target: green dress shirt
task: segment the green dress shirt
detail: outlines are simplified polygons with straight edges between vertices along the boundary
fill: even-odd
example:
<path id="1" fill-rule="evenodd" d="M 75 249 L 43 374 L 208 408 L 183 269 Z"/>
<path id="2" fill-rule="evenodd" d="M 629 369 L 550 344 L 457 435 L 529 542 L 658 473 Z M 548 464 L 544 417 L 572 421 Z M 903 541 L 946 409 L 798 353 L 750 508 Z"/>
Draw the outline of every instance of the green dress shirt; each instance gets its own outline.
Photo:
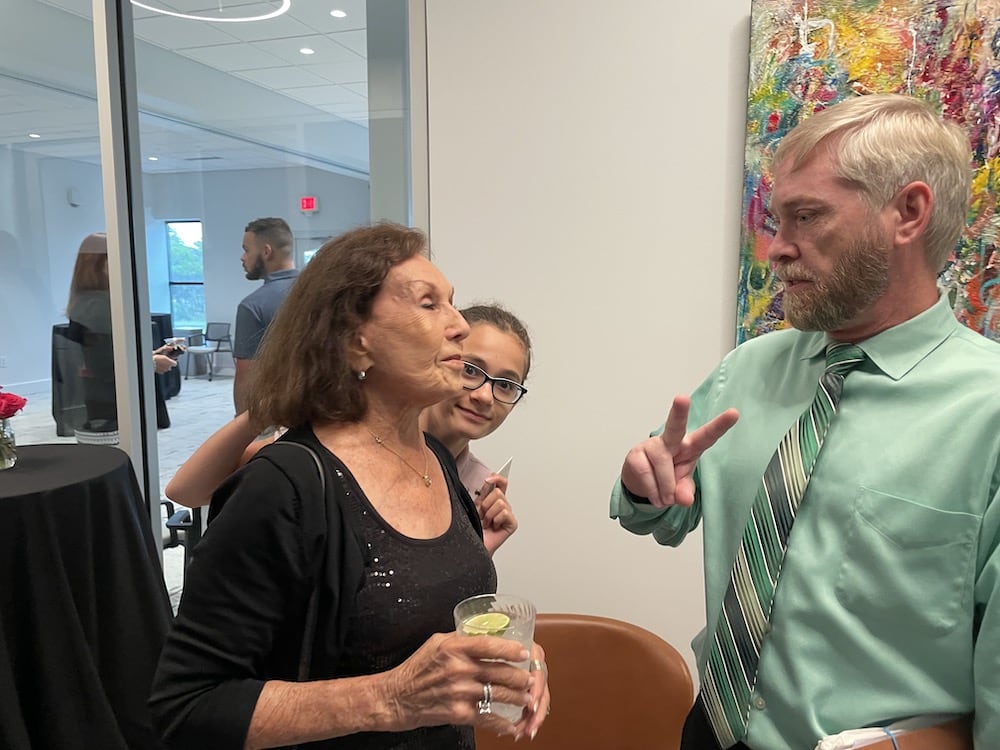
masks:
<path id="1" fill-rule="evenodd" d="M 957 323 L 944 296 L 932 308 L 859 344 L 871 360 L 847 376 L 839 408 L 819 455 L 791 533 L 762 650 L 745 743 L 758 750 L 811 750 L 821 736 L 919 714 L 975 712 L 976 750 L 1000 748 L 1000 346 Z M 812 399 L 824 365 L 825 334 L 787 330 L 768 334 L 733 349 L 693 395 L 688 429 L 698 427 L 730 406 L 740 410 L 740 421 L 700 458 L 695 475 L 697 494 L 694 506 L 658 509 L 631 496 L 618 480 L 611 497 L 611 516 L 630 532 L 652 535 L 661 544 L 675 546 L 703 520 L 707 627 L 692 642 L 701 675 L 707 658 L 729 577 L 758 483 L 779 440 Z"/>

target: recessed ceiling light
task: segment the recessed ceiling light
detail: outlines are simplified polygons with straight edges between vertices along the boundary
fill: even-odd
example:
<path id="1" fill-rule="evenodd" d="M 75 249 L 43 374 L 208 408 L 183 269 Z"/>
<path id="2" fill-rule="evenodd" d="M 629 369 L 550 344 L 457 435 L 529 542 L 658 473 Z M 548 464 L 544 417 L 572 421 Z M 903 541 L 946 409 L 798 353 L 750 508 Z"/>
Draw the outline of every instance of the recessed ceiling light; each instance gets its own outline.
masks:
<path id="1" fill-rule="evenodd" d="M 149 161 L 158 161 L 158 157 L 154 156 L 150 156 L 146 158 Z"/>
<path id="2" fill-rule="evenodd" d="M 306 47 L 299 49 L 300 53 L 304 55 L 311 55 L 316 53 L 313 49 Z"/>
<path id="3" fill-rule="evenodd" d="M 29 132 L 28 137 L 33 139 L 37 139 L 41 138 L 41 135 L 36 133 L 30 133 Z"/>
<path id="4" fill-rule="evenodd" d="M 289 10 L 292 0 L 283 0 L 279 8 L 269 13 L 256 16 L 221 18 L 208 15 L 201 15 L 187 14 L 152 6 L 137 0 L 131 0 L 132 4 L 143 9 L 153 12 L 184 19 L 214 22 L 230 22 L 235 23 L 267 20 L 282 15 Z"/>
<path id="5" fill-rule="evenodd" d="M 348 15 L 345 11 L 337 9 L 330 11 L 330 15 L 336 18 L 344 18 Z"/>

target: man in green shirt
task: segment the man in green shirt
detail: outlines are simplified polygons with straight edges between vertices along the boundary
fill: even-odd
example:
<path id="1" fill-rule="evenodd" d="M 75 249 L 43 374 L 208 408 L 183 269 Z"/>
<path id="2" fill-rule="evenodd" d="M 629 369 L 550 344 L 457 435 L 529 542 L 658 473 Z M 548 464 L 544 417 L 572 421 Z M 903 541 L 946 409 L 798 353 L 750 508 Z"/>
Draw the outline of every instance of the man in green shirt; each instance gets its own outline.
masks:
<path id="1" fill-rule="evenodd" d="M 1000 745 L 1000 346 L 958 324 L 935 282 L 965 223 L 970 180 L 968 140 L 920 101 L 896 95 L 870 95 L 845 101 L 808 118 L 784 137 L 774 157 L 771 209 L 778 226 L 768 254 L 782 283 L 784 315 L 796 329 L 770 333 L 733 349 L 691 397 L 675 397 L 664 427 L 630 450 L 611 498 L 611 514 L 624 528 L 673 547 L 703 520 L 707 628 L 693 641 L 703 688 L 685 726 L 682 750 L 731 747 L 759 750 L 811 750 L 821 737 L 919 714 L 974 714 L 974 747 L 983 750 Z M 756 645 L 747 669 L 732 659 L 719 659 L 721 641 L 742 627 L 728 597 L 741 569 L 758 573 L 745 549 L 744 536 L 765 535 L 750 517 L 766 466 L 791 425 L 809 407 L 824 369 L 824 349 L 832 342 L 856 344 L 863 361 L 842 380 L 842 392 L 797 506 Z M 744 674 L 748 699 L 740 706 L 721 695 Z M 722 726 L 720 705 L 738 715 L 735 728 Z"/>

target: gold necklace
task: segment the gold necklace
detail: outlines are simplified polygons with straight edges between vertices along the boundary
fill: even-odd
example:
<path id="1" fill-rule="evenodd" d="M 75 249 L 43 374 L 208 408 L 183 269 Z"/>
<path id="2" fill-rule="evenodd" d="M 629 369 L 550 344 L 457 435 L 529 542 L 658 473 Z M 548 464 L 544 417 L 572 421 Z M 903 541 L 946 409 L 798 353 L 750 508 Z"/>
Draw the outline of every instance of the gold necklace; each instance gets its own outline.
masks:
<path id="1" fill-rule="evenodd" d="M 377 444 L 383 447 L 398 458 L 421 478 L 426 487 L 430 487 L 432 479 L 429 477 L 428 466 L 428 458 L 426 448 L 424 449 L 425 465 L 422 473 L 406 460 L 402 455 L 386 444 L 384 440 L 368 428 L 366 428 L 372 436 Z"/>

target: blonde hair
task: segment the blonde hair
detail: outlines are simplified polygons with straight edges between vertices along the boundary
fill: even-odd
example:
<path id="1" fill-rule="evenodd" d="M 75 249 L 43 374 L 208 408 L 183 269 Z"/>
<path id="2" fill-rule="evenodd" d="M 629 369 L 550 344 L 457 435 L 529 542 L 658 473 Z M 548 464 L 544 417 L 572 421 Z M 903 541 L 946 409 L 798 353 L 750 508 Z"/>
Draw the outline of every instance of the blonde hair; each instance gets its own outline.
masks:
<path id="1" fill-rule="evenodd" d="M 806 118 L 781 140 L 774 154 L 772 171 L 787 160 L 795 170 L 824 145 L 829 147 L 837 176 L 856 185 L 865 202 L 874 210 L 880 210 L 906 185 L 916 181 L 924 182 L 930 187 L 934 199 L 931 214 L 924 237 L 928 262 L 937 270 L 943 268 L 966 225 L 971 186 L 971 149 L 967 134 L 957 125 L 940 117 L 929 104 L 916 98 L 894 94 L 872 94 L 846 100 Z"/>

